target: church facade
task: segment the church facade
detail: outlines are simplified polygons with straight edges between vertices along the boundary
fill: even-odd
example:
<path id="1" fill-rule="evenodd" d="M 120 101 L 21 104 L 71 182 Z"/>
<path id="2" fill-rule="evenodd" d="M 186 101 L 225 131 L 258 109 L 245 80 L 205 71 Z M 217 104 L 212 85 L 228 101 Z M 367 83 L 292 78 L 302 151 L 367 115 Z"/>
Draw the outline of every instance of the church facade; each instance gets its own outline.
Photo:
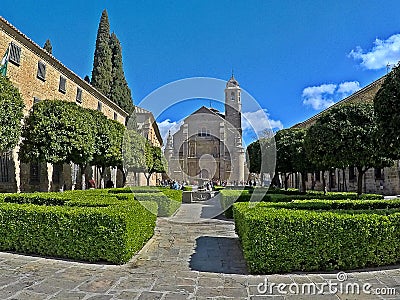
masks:
<path id="1" fill-rule="evenodd" d="M 247 178 L 247 174 L 245 164 L 245 151 L 242 144 L 241 107 L 241 90 L 238 82 L 233 75 L 226 84 L 225 93 L 225 112 L 224 114 L 215 109 L 203 106 L 184 119 L 183 123 L 178 131 L 174 135 L 169 134 L 167 140 L 164 153 L 168 163 L 168 175 L 170 179 L 192 183 L 211 180 L 236 185 L 243 184 Z"/>

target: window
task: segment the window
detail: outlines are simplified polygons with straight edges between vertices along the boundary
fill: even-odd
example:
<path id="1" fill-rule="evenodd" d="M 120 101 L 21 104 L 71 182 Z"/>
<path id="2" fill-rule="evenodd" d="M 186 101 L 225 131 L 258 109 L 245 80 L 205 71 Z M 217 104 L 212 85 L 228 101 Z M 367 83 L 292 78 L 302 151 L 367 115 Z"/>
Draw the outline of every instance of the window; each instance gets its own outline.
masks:
<path id="1" fill-rule="evenodd" d="M 66 92 L 66 78 L 62 76 L 60 76 L 59 86 L 59 90 L 60 92 L 65 94 Z"/>
<path id="2" fill-rule="evenodd" d="M 46 64 L 44 62 L 40 61 L 39 60 L 38 65 L 37 78 L 38 78 L 44 81 L 46 80 Z"/>
<path id="3" fill-rule="evenodd" d="M 41 101 L 41 99 L 37 97 L 34 97 L 33 104 L 35 104 Z"/>
<path id="4" fill-rule="evenodd" d="M 97 111 L 98 109 L 98 111 L 102 111 L 102 102 L 98 101 Z"/>
<path id="5" fill-rule="evenodd" d="M 116 112 L 114 112 L 114 120 L 117 120 L 118 116 Z"/>
<path id="6" fill-rule="evenodd" d="M 39 184 L 40 182 L 40 166 L 38 162 L 31 162 L 30 167 L 30 184 L 35 185 Z"/>
<path id="7" fill-rule="evenodd" d="M 81 103 L 82 103 L 82 89 L 78 87 L 77 90 L 76 98 L 76 102 Z"/>
<path id="8" fill-rule="evenodd" d="M 356 178 L 355 172 L 355 168 L 356 167 L 353 166 L 349 167 L 349 181 L 354 181 Z"/>
<path id="9" fill-rule="evenodd" d="M 10 175 L 10 170 L 12 166 L 11 154 L 9 153 L 5 153 L 1 155 L 0 156 L 0 182 L 4 182 L 3 183 L 12 181 L 11 180 Z"/>
<path id="10" fill-rule="evenodd" d="M 202 129 L 198 131 L 198 136 L 202 136 L 203 137 L 212 135 L 210 133 L 210 130 L 205 129 L 207 128 L 202 128 Z"/>
<path id="11" fill-rule="evenodd" d="M 10 50 L 9 61 L 10 61 L 18 66 L 20 65 L 21 47 L 12 42 L 11 42 L 10 46 Z"/>
<path id="12" fill-rule="evenodd" d="M 231 92 L 231 100 L 234 101 L 235 99 L 235 93 L 233 92 Z"/>
<path id="13" fill-rule="evenodd" d="M 383 178 L 383 174 L 382 169 L 379 168 L 375 168 L 374 170 L 375 180 L 382 180 Z"/>

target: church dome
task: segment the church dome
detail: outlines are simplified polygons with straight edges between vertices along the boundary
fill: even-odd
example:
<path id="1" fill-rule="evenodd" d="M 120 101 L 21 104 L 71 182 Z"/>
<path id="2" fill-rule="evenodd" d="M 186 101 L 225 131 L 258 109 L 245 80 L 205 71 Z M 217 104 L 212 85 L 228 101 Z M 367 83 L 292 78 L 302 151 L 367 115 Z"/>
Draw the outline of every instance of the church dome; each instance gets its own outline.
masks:
<path id="1" fill-rule="evenodd" d="M 239 85 L 238 81 L 234 78 L 233 73 L 231 77 L 229 80 L 226 85 L 227 89 L 229 87 L 239 87 Z"/>

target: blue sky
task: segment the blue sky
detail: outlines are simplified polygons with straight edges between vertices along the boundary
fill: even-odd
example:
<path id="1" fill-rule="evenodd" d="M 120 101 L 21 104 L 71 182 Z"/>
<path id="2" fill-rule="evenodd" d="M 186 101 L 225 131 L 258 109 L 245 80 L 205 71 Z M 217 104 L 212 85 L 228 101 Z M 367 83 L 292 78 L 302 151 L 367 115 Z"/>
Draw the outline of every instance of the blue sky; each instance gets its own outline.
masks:
<path id="1" fill-rule="evenodd" d="M 232 68 L 241 86 L 255 99 L 271 121 L 273 127 L 289 127 L 312 116 L 327 106 L 375 80 L 386 73 L 386 64 L 397 62 L 400 58 L 400 25 L 398 16 L 400 1 L 357 1 L 284 1 L 226 1 L 222 0 L 182 1 L 61 1 L 21 1 L 1 0 L 0 14 L 41 46 L 48 37 L 53 44 L 53 54 L 67 66 L 82 77 L 91 74 L 96 33 L 101 13 L 105 7 L 108 11 L 111 27 L 122 43 L 125 73 L 136 104 L 156 89 L 173 81 L 194 77 L 207 77 L 229 80 Z M 164 131 L 203 104 L 208 106 L 210 101 L 195 100 L 167 110 L 156 118 Z M 257 111 L 248 111 L 248 118 L 260 119 Z M 246 138 L 247 142 L 251 140 L 250 133 Z"/>

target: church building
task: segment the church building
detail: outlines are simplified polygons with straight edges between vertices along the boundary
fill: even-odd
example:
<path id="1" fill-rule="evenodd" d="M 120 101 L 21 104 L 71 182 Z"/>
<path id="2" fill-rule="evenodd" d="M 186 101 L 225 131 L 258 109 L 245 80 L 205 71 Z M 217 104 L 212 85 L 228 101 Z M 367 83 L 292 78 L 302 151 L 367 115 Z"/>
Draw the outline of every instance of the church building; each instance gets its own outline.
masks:
<path id="1" fill-rule="evenodd" d="M 225 93 L 225 115 L 216 109 L 203 106 L 184 119 L 183 123 L 178 131 L 174 135 L 169 134 L 164 152 L 166 158 L 168 162 L 168 175 L 170 179 L 192 183 L 210 180 L 224 182 L 228 184 L 239 185 L 244 183 L 247 179 L 247 173 L 245 169 L 245 151 L 242 144 L 241 107 L 241 90 L 238 82 L 233 75 L 226 84 Z"/>

